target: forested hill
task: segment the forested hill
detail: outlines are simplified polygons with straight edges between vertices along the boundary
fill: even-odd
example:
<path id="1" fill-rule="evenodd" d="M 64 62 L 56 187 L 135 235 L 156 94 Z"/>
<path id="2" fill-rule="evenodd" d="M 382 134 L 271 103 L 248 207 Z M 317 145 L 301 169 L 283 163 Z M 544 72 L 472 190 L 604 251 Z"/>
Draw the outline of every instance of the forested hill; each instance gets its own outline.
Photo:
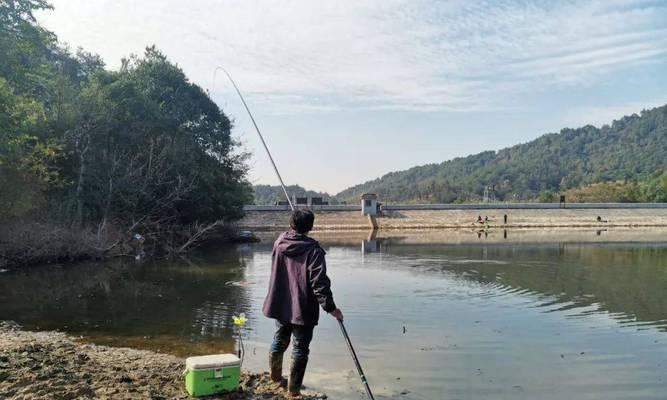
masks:
<path id="1" fill-rule="evenodd" d="M 155 47 L 148 47 L 143 55 L 125 58 L 119 70 L 108 70 L 99 56 L 80 49 L 73 53 L 50 32 L 37 23 L 34 12 L 52 8 L 47 0 L 0 0 L 0 266 L 116 255 L 124 255 L 125 245 L 143 235 L 146 249 L 184 252 L 220 223 L 242 217 L 243 205 L 251 200 L 251 187 L 246 178 L 246 156 L 236 151 L 239 147 L 231 135 L 232 122 L 202 88 L 190 81 L 183 71 Z"/>
<path id="2" fill-rule="evenodd" d="M 244 157 L 236 154 L 237 144 L 231 136 L 231 122 L 202 88 L 190 81 L 181 69 L 154 47 L 148 47 L 142 57 L 132 56 L 123 60 L 120 71 L 106 69 L 100 57 L 80 49 L 74 55 L 54 35 L 37 24 L 33 12 L 52 8 L 46 0 L 0 0 L 0 189 L 0 224 L 7 219 L 58 219 L 57 225 L 105 226 L 112 221 L 117 225 L 137 225 L 136 221 L 160 220 L 162 232 L 166 223 L 185 224 L 237 218 L 242 215 L 242 205 L 250 200 L 251 188 L 246 179 L 247 166 Z"/>
<path id="3" fill-rule="evenodd" d="M 554 193 L 595 183 L 614 181 L 643 181 L 665 173 L 667 166 L 667 105 L 640 113 L 624 117 L 600 128 L 589 125 L 578 129 L 563 129 L 560 133 L 546 134 L 533 141 L 497 151 L 488 151 L 440 163 L 415 167 L 404 171 L 390 173 L 379 178 L 347 189 L 335 196 L 340 200 L 356 200 L 364 192 L 377 193 L 385 201 L 444 203 L 481 200 L 486 186 L 495 187 L 497 200 L 532 200 L 546 193 Z"/>
<path id="4" fill-rule="evenodd" d="M 277 185 L 254 185 L 254 204 L 259 205 L 271 205 L 278 201 L 286 201 L 284 192 L 281 186 Z M 308 190 L 298 185 L 288 185 L 286 188 L 289 195 L 304 197 L 322 197 L 324 201 L 328 201 L 331 203 L 337 203 L 328 193 Z"/>

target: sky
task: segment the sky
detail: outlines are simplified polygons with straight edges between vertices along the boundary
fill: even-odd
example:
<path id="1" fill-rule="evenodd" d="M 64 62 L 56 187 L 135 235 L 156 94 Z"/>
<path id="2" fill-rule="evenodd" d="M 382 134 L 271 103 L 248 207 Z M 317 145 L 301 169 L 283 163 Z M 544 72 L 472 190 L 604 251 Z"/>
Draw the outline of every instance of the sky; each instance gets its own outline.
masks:
<path id="1" fill-rule="evenodd" d="M 590 124 L 598 126 L 641 110 L 667 104 L 667 0 L 538 1 L 526 0 L 463 1 L 397 0 L 357 1 L 155 0 L 52 0 L 55 10 L 38 13 L 38 20 L 73 49 L 80 47 L 100 55 L 110 69 L 117 69 L 123 56 L 142 53 L 145 46 L 156 45 L 196 83 L 206 89 L 235 125 L 233 132 L 244 150 L 252 153 L 249 177 L 254 184 L 279 184 L 275 174 L 237 95 L 222 73 L 214 74 L 218 66 L 226 68 L 240 87 L 271 150 L 285 182 L 332 193 L 394 171 L 526 142 L 543 134 Z"/>

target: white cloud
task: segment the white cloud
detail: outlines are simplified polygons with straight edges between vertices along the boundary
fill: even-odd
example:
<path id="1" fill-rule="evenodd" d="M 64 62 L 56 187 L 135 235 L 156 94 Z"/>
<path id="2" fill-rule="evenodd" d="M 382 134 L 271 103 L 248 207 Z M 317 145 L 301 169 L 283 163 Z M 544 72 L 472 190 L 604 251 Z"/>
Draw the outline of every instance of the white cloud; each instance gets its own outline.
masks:
<path id="1" fill-rule="evenodd" d="M 342 1 L 228 1 L 206 0 L 184 2 L 180 0 L 56 0 L 56 12 L 44 14 L 40 19 L 69 43 L 99 52 L 113 66 L 130 51 L 140 52 L 143 46 L 154 43 L 182 66 L 195 81 L 210 88 L 215 66 L 223 65 L 230 70 L 254 103 L 261 103 L 275 113 L 289 113 L 359 107 L 368 109 L 443 110 L 466 111 L 512 107 L 517 95 L 547 88 L 595 83 L 617 70 L 640 64 L 667 61 L 667 3 L 658 1 L 463 1 L 435 2 L 423 0 Z M 219 78 L 215 89 L 221 94 L 228 94 L 231 88 Z"/>

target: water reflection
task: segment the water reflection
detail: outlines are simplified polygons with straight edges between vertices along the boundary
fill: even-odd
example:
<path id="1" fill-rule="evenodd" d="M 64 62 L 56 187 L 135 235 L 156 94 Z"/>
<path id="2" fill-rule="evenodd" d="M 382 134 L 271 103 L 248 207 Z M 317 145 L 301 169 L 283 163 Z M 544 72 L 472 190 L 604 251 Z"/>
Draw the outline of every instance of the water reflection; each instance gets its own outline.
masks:
<path id="1" fill-rule="evenodd" d="M 504 230 L 470 231 L 455 232 L 351 233 L 316 235 L 326 248 L 337 302 L 345 308 L 349 329 L 379 398 L 578 398 L 662 398 L 667 386 L 660 367 L 667 359 L 667 350 L 662 344 L 667 326 L 667 236 L 660 232 L 631 234 L 615 231 L 554 232 Z M 31 328 L 58 329 L 85 336 L 94 342 L 158 349 L 183 356 L 233 350 L 231 315 L 244 311 L 249 317 L 247 367 L 262 368 L 273 327 L 261 314 L 261 304 L 266 289 L 272 240 L 277 233 L 268 233 L 259 244 L 206 250 L 188 260 L 139 264 L 125 261 L 44 267 L 0 275 L 0 319 L 13 319 Z M 316 335 L 310 380 L 337 398 L 354 398 L 360 388 L 335 324 L 325 317 Z"/>
<path id="2" fill-rule="evenodd" d="M 381 251 L 380 247 L 381 241 L 377 239 L 377 230 L 373 230 L 369 232 L 369 233 L 367 238 L 361 241 L 361 254 L 363 255 L 369 253 L 376 253 Z"/>
<path id="3" fill-rule="evenodd" d="M 140 264 L 123 260 L 105 263 L 85 263 L 69 266 L 50 266 L 4 275 L 0 281 L 0 318 L 17 320 L 30 326 L 48 329 L 64 329 L 84 335 L 100 329 L 111 335 L 178 334 L 198 337 L 231 338 L 230 315 L 241 312 L 249 313 L 254 306 L 248 286 L 258 283 L 245 275 L 255 252 L 270 251 L 272 234 L 260 244 L 205 251 L 194 259 Z M 440 243 L 416 241 L 413 236 L 378 237 L 377 232 L 370 232 L 360 242 L 361 255 L 378 254 L 396 257 L 390 262 L 375 265 L 389 270 L 404 269 L 423 274 L 446 273 L 489 289 L 489 297 L 511 295 L 517 293 L 532 293 L 545 299 L 538 305 L 552 311 L 582 308 L 582 313 L 608 312 L 622 323 L 652 324 L 665 331 L 667 315 L 667 246 L 659 243 L 631 244 L 559 243 L 507 244 Z M 354 240 L 320 238 L 325 248 L 353 248 Z M 507 240 L 507 231 L 503 230 L 502 239 Z"/>
<path id="4" fill-rule="evenodd" d="M 69 332 L 98 338 L 105 343 L 122 344 L 128 341 L 145 342 L 152 348 L 170 348 L 169 341 L 175 338 L 203 341 L 212 340 L 227 350 L 233 347 L 231 316 L 240 312 L 249 312 L 252 307 L 247 285 L 228 283 L 246 282 L 246 264 L 240 252 L 233 248 L 206 253 L 202 259 L 167 262 L 151 262 L 143 264 L 124 261 L 104 263 L 85 263 L 69 266 L 50 266 L 17 272 L 0 278 L 0 318 L 15 320 L 30 328 L 65 330 Z"/>
<path id="5" fill-rule="evenodd" d="M 663 330 L 667 330 L 667 247 L 663 245 L 613 245 L 559 244 L 524 247 L 494 245 L 474 247 L 399 244 L 389 240 L 382 243 L 383 253 L 398 256 L 410 263 L 410 267 L 424 273 L 452 273 L 462 279 L 476 282 L 489 289 L 489 297 L 531 293 L 544 299 L 538 306 L 560 311 L 581 308 L 583 313 L 602 312 L 609 313 L 624 324 L 653 325 Z"/>

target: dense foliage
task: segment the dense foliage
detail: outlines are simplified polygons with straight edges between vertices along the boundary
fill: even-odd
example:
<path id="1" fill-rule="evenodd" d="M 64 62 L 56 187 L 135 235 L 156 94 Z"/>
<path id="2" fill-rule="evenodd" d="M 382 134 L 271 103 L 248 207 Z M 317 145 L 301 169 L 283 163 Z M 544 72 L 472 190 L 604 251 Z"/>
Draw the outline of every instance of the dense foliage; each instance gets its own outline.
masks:
<path id="1" fill-rule="evenodd" d="M 62 205 L 62 213 L 84 222 L 94 222 L 110 217 L 124 219 L 140 218 L 155 201 L 173 192 L 175 187 L 183 187 L 174 210 L 181 221 L 210 220 L 239 216 L 242 204 L 249 200 L 250 189 L 246 182 L 243 156 L 234 154 L 235 144 L 230 135 L 231 123 L 204 91 L 189 81 L 182 71 L 154 48 L 148 48 L 142 58 L 132 57 L 124 61 L 120 71 L 106 71 L 100 58 L 80 50 L 75 56 L 58 44 L 54 36 L 35 23 L 32 11 L 49 7 L 46 2 L 35 0 L 1 0 L 0 5 L 0 50 L 0 148 L 1 182 L 3 189 L 0 200 L 0 214 L 18 216 L 45 206 L 45 201 Z"/>
<path id="2" fill-rule="evenodd" d="M 482 200 L 485 188 L 490 188 L 498 201 L 541 200 L 546 201 L 556 194 L 596 183 L 620 181 L 645 182 L 635 197 L 626 201 L 666 201 L 664 195 L 664 173 L 667 169 L 667 105 L 634 115 L 625 117 L 601 128 L 587 126 L 577 129 L 564 129 L 558 134 L 548 134 L 530 142 L 497 151 L 489 151 L 436 164 L 425 165 L 398 172 L 392 172 L 372 181 L 351 187 L 336 195 L 341 200 L 357 200 L 361 194 L 368 192 L 379 194 L 384 201 L 405 202 L 444 203 Z M 614 198 L 597 198 L 602 201 L 615 201 Z"/>
<path id="3" fill-rule="evenodd" d="M 572 202 L 617 202 L 621 203 L 630 202 L 667 202 L 667 172 L 656 174 L 652 177 L 640 182 L 628 181 L 621 181 L 597 183 L 565 191 L 567 201 Z M 540 194 L 540 199 L 545 202 L 558 201 L 557 194 L 548 191 Z"/>
<path id="4" fill-rule="evenodd" d="M 124 60 L 119 71 L 108 71 L 98 56 L 79 50 L 74 54 L 58 42 L 56 37 L 36 23 L 33 11 L 51 8 L 45 0 L 0 0 L 0 223 L 11 221 L 46 221 L 79 229 L 94 227 L 99 230 L 109 225 L 122 229 L 143 226 L 147 234 L 152 230 L 205 222 L 238 218 L 242 213 L 242 205 L 251 201 L 252 189 L 246 179 L 245 155 L 236 151 L 237 146 L 231 135 L 231 122 L 202 88 L 190 82 L 181 69 L 153 47 L 148 47 L 142 57 L 132 56 Z"/>
<path id="5" fill-rule="evenodd" d="M 272 205 L 279 201 L 286 201 L 284 192 L 281 186 L 277 185 L 276 186 L 268 185 L 254 185 L 254 204 L 259 205 Z M 290 185 L 286 187 L 287 191 L 290 196 L 307 197 L 321 197 L 325 201 L 327 201 L 331 204 L 337 204 L 337 201 L 332 196 L 325 192 L 319 192 L 306 189 L 298 185 Z"/>

